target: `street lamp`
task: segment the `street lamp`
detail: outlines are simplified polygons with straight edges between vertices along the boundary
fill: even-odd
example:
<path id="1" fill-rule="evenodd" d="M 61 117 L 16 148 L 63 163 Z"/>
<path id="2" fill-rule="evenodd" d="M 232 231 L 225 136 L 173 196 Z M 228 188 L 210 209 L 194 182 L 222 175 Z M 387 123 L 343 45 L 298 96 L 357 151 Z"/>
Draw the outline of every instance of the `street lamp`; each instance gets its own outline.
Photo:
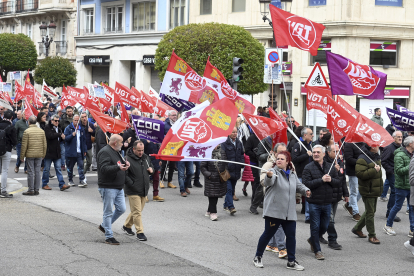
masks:
<path id="1" fill-rule="evenodd" d="M 42 39 L 42 43 L 44 44 L 46 51 L 46 57 L 48 56 L 48 52 L 50 44 L 53 42 L 53 38 L 55 34 L 56 28 L 57 27 L 55 23 L 52 20 L 47 27 L 44 21 L 39 27 Z M 47 29 L 49 29 L 49 36 L 47 34 Z"/>
<path id="2" fill-rule="evenodd" d="M 271 2 L 271 0 L 259 0 L 260 6 L 260 11 L 261 13 L 264 17 L 269 14 L 269 5 Z"/>

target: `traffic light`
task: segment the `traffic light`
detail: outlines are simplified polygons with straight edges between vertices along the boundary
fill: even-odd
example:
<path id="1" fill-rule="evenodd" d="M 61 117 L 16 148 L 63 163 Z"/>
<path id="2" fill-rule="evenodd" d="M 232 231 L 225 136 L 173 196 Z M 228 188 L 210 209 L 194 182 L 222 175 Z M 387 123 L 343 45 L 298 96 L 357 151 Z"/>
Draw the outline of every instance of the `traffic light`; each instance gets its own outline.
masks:
<path id="1" fill-rule="evenodd" d="M 241 74 L 243 71 L 243 67 L 242 69 L 241 65 L 244 61 L 243 59 L 236 57 L 234 57 L 233 60 L 233 75 L 232 77 L 233 81 L 237 83 L 243 79 L 243 77 Z"/>

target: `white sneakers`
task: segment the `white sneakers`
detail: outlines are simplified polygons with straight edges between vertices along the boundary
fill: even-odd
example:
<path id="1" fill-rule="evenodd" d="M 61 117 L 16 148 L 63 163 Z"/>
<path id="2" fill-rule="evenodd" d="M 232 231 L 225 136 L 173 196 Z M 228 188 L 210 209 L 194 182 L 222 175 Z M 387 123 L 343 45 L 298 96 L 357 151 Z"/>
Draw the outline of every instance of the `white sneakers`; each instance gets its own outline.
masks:
<path id="1" fill-rule="evenodd" d="M 209 217 L 212 221 L 217 221 L 218 218 L 217 213 L 213 213 L 207 212 L 205 213 L 205 217 Z"/>
<path id="2" fill-rule="evenodd" d="M 296 260 L 292 262 L 288 262 L 287 265 L 287 269 L 297 270 L 299 271 L 303 271 L 304 269 L 303 265 L 302 267 Z"/>
<path id="3" fill-rule="evenodd" d="M 386 234 L 393 236 L 397 235 L 396 234 L 396 233 L 393 229 L 393 228 L 386 225 L 385 225 L 383 229 L 384 230 Z"/>
<path id="4" fill-rule="evenodd" d="M 414 245 L 413 247 L 410 243 L 410 241 L 408 241 L 404 243 L 404 245 L 407 249 L 409 251 L 414 255 Z"/>

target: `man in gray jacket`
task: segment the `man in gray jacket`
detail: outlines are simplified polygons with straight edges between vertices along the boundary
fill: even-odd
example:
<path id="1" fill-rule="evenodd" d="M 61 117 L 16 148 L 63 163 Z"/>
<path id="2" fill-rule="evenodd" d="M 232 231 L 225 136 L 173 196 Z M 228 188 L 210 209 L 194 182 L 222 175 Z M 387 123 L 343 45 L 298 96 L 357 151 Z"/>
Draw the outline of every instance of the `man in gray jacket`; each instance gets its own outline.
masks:
<path id="1" fill-rule="evenodd" d="M 371 119 L 374 122 L 380 125 L 381 126 L 383 126 L 383 120 L 381 116 L 381 109 L 379 108 L 375 108 L 374 111 L 375 113 Z"/>

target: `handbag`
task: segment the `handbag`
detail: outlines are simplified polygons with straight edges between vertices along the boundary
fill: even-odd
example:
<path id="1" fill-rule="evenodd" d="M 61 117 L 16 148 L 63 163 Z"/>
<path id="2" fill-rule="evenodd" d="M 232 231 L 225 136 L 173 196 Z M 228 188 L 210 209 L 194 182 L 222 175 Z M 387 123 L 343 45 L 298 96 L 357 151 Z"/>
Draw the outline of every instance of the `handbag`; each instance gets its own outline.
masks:
<path id="1" fill-rule="evenodd" d="M 227 181 L 231 177 L 230 174 L 226 168 L 223 172 L 220 173 L 220 172 L 216 163 L 215 164 L 215 165 L 219 173 L 221 183 L 223 183 Z"/>

